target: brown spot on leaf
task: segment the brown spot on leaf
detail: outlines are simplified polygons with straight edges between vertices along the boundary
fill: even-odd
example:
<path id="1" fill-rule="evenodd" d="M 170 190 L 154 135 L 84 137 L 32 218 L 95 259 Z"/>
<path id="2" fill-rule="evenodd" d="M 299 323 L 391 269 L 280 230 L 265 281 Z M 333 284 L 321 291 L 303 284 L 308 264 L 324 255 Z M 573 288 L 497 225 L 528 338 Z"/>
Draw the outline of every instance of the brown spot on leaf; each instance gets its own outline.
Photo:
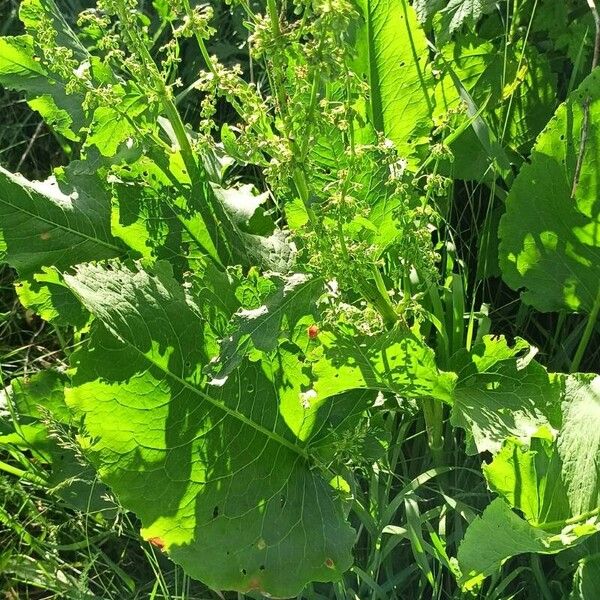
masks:
<path id="1" fill-rule="evenodd" d="M 258 591 L 262 591 L 262 584 L 259 578 L 257 577 L 252 577 L 249 581 L 247 591 L 251 591 L 255 590 Z"/>
<path id="2" fill-rule="evenodd" d="M 325 566 L 330 569 L 336 568 L 335 567 L 334 561 L 330 558 L 326 558 L 325 561 Z"/>

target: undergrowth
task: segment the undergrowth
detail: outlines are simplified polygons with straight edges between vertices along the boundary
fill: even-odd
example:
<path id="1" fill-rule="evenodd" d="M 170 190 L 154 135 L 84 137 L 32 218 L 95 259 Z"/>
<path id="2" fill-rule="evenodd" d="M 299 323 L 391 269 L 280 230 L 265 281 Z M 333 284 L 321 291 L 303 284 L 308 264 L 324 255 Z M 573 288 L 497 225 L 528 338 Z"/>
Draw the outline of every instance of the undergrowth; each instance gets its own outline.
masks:
<path id="1" fill-rule="evenodd" d="M 0 10 L 0 259 L 0 589 L 7 598 L 149 598 L 180 599 L 292 597 L 314 600 L 417 598 L 595 598 L 599 572 L 598 393 L 599 336 L 598 151 L 600 140 L 599 20 L 593 2 L 439 0 L 359 0 L 178 2 L 5 0 Z"/>

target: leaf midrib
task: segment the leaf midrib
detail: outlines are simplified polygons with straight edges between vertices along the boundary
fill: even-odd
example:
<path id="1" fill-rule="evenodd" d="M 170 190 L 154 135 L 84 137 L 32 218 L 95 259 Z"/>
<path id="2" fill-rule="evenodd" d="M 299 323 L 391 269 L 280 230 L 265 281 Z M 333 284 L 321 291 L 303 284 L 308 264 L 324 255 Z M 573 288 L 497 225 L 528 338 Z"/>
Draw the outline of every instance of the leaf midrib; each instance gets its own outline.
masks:
<path id="1" fill-rule="evenodd" d="M 230 408 L 225 405 L 191 384 L 183 378 L 178 376 L 167 369 L 162 365 L 152 359 L 134 344 L 128 340 L 123 338 L 114 328 L 102 321 L 105 326 L 118 339 L 132 349 L 149 363 L 154 366 L 168 377 L 176 381 L 181 385 L 195 394 L 199 396 L 217 408 L 246 425 L 261 433 L 273 441 L 288 448 L 306 460 L 310 459 L 309 458 L 307 451 L 303 448 L 294 444 L 282 436 L 260 425 L 240 412 Z M 79 294 L 72 288 L 71 288 L 84 304 L 83 300 Z"/>
<path id="2" fill-rule="evenodd" d="M 120 254 L 121 254 L 123 249 L 99 238 L 93 237 L 85 233 L 71 228 L 65 225 L 48 219 L 31 211 L 7 201 L 4 197 L 0 196 L 0 202 L 17 212 L 25 214 L 35 219 L 65 231 L 67 231 L 77 236 L 104 246 Z M 1 167 L 0 168 L 0 175 L 11 174 Z M 24 187 L 20 188 L 28 195 L 30 195 L 30 191 Z M 34 190 L 33 191 L 43 197 L 45 197 Z M 12 182 L 9 176 L 7 179 Z M 15 185 L 20 185 L 14 181 Z"/>

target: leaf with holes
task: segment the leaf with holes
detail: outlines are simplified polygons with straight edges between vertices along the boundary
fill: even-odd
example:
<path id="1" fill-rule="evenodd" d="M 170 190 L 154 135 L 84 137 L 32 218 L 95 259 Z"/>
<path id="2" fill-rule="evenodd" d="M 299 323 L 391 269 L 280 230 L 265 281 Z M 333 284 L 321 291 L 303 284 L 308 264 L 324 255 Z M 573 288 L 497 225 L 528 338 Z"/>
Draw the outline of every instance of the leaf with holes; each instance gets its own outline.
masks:
<path id="1" fill-rule="evenodd" d="M 201 579 L 215 589 L 254 590 L 285 597 L 297 594 L 306 582 L 337 580 L 350 565 L 354 533 L 345 520 L 340 498 L 320 472 L 311 468 L 307 448 L 311 439 L 302 444 L 286 424 L 285 406 L 279 404 L 277 391 L 279 374 L 267 364 L 244 362 L 221 387 L 209 386 L 202 370 L 209 360 L 203 322 L 188 305 L 182 288 L 172 277 L 166 263 L 159 263 L 151 273 L 132 266 L 79 266 L 75 275 L 65 276 L 68 285 L 96 319 L 88 348 L 75 355 L 76 373 L 67 396 L 69 406 L 84 418 L 85 430 L 93 442 L 89 453 L 103 480 L 113 489 L 122 503 L 141 518 L 145 539 L 160 539 L 165 551 L 192 576 Z"/>

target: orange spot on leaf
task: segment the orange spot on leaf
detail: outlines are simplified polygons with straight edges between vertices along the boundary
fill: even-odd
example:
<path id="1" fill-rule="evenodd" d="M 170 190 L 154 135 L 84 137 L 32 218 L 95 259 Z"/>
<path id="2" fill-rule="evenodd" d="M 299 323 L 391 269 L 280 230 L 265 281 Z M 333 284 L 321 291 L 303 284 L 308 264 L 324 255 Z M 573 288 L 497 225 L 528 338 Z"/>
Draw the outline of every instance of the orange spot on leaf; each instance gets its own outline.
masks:
<path id="1" fill-rule="evenodd" d="M 147 540 L 151 545 L 161 550 L 163 550 L 165 546 L 165 543 L 163 539 L 159 537 L 152 537 Z"/>

